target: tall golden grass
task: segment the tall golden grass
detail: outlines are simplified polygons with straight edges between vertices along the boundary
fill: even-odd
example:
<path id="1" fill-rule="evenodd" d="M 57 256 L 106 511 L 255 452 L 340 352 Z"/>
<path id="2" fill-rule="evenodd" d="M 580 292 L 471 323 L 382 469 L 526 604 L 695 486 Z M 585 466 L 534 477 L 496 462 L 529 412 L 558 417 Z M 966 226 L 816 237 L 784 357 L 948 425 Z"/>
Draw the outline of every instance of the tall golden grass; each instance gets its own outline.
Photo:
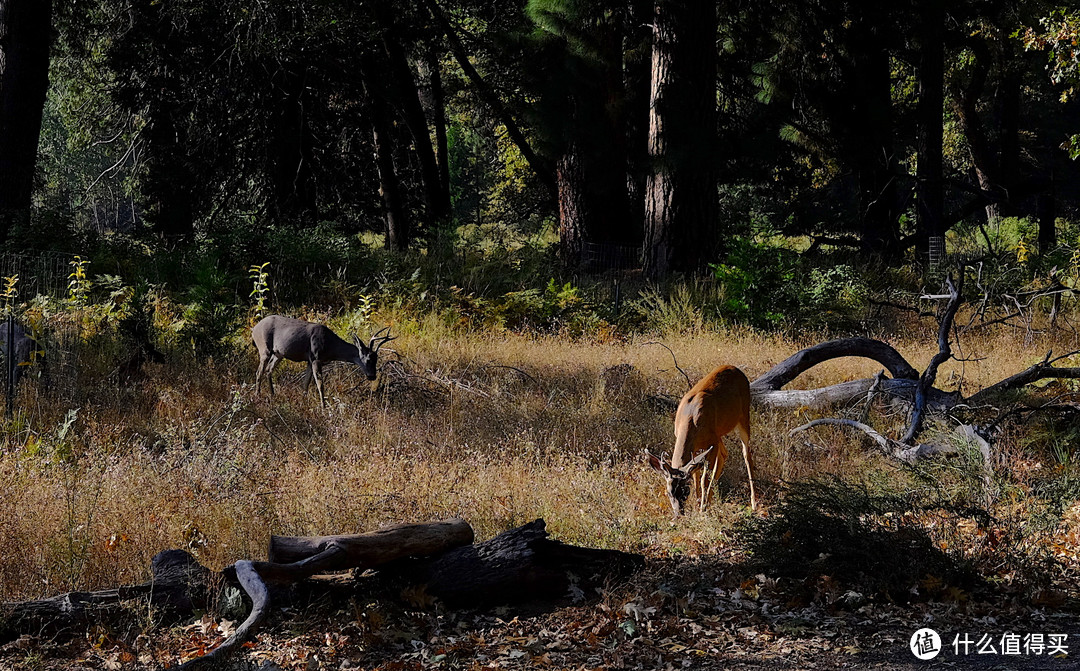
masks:
<path id="1" fill-rule="evenodd" d="M 668 451 L 672 441 L 671 414 L 650 397 L 680 397 L 688 385 L 672 359 L 694 380 L 721 364 L 738 364 L 753 378 L 817 338 L 794 339 L 739 330 L 595 340 L 507 333 L 468 333 L 434 321 L 405 323 L 400 315 L 384 315 L 401 335 L 384 356 L 379 384 L 371 387 L 343 365 L 326 371 L 329 408 L 299 385 L 300 364 L 279 365 L 276 397 L 256 396 L 253 384 L 256 357 L 253 347 L 211 362 L 180 353 L 164 364 L 147 364 L 139 379 L 121 380 L 103 375 L 74 402 L 78 412 L 64 437 L 60 428 L 71 409 L 31 378 L 21 388 L 18 415 L 6 423 L 0 454 L 0 600 L 30 599 L 75 589 L 94 589 L 146 579 L 151 556 L 164 548 L 188 548 L 206 565 L 219 568 L 241 558 L 263 557 L 270 534 L 324 534 L 358 532 L 388 524 L 462 516 L 484 537 L 540 516 L 555 536 L 568 542 L 658 554 L 716 551 L 730 543 L 731 526 L 749 514 L 745 474 L 739 459 L 729 460 L 718 501 L 706 512 L 673 523 L 656 477 L 643 465 L 642 450 Z M 787 430 L 807 419 L 806 412 L 756 412 L 753 417 L 752 450 L 756 456 L 765 507 L 779 495 L 779 483 L 831 472 L 845 477 L 899 477 L 896 466 L 867 448 L 860 436 L 836 430 L 793 439 Z M 1003 330 L 962 340 L 963 362 L 950 361 L 938 375 L 942 387 L 962 382 L 965 395 L 1032 364 L 1050 348 L 1072 346 L 1049 337 Z M 863 360 L 841 359 L 816 367 L 795 382 L 798 387 L 813 387 L 874 374 L 879 367 Z M 936 349 L 933 324 L 923 324 L 889 341 L 920 369 Z M 1021 474 L 1048 459 L 1046 452 L 1007 444 L 998 450 L 1010 460 L 997 466 Z M 625 362 L 636 370 L 622 385 L 604 385 L 602 371 Z M 902 418 L 874 417 L 878 428 L 897 436 Z"/>

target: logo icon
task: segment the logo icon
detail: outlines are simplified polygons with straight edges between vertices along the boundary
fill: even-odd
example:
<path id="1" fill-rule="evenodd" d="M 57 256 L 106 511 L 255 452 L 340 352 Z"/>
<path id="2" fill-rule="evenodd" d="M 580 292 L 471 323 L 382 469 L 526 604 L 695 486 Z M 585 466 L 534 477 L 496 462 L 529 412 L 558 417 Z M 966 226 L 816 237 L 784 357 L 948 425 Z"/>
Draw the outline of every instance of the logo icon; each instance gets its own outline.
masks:
<path id="1" fill-rule="evenodd" d="M 915 657 L 921 660 L 929 660 L 934 658 L 941 652 L 941 640 L 939 635 L 935 630 L 927 628 L 921 628 L 912 635 L 909 645 L 911 650 Z"/>

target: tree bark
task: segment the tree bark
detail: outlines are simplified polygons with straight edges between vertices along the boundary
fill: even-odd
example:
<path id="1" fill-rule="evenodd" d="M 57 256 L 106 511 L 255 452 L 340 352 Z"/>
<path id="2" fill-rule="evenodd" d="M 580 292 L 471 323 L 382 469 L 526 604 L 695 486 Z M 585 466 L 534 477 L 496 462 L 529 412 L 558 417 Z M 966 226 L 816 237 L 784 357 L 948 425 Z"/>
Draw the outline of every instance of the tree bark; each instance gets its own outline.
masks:
<path id="1" fill-rule="evenodd" d="M 446 223 L 450 215 L 448 194 L 444 192 L 439 166 L 432 143 L 431 134 L 420 98 L 419 90 L 411 66 L 398 38 L 390 32 L 390 23 L 383 25 L 384 34 L 382 40 L 389 65 L 389 78 L 401 115 L 413 140 L 413 148 L 419 163 L 424 192 L 425 226 L 429 231 Z"/>
<path id="2" fill-rule="evenodd" d="M 0 244 L 6 239 L 12 224 L 28 222 L 29 218 L 34 175 L 44 106 L 49 82 L 48 76 L 51 36 L 52 0 L 0 0 Z"/>
<path id="3" fill-rule="evenodd" d="M 549 601 L 567 599 L 576 588 L 578 594 L 593 586 L 602 586 L 609 578 L 630 573 L 644 565 L 644 557 L 617 551 L 570 546 L 548 538 L 543 519 L 538 520 L 501 534 L 486 542 L 461 547 L 430 558 L 408 560 L 384 566 L 379 572 L 396 581 L 423 586 L 425 594 L 438 598 L 453 607 L 476 607 L 513 604 L 525 601 Z"/>
<path id="4" fill-rule="evenodd" d="M 587 229 L 587 220 L 590 210 L 587 200 L 587 190 L 589 186 L 586 180 L 582 156 L 577 142 L 572 139 L 564 149 L 556 164 L 556 181 L 558 197 L 559 252 L 565 265 L 573 267 L 580 262 Z"/>
<path id="5" fill-rule="evenodd" d="M 918 246 L 922 256 L 929 255 L 929 238 L 944 236 L 943 145 L 944 67 L 944 6 L 936 0 L 922 0 L 921 5 L 922 44 L 920 49 L 919 76 L 917 167 L 917 224 L 919 232 Z"/>
<path id="6" fill-rule="evenodd" d="M 361 57 L 365 91 L 367 95 L 372 127 L 372 135 L 379 178 L 379 191 L 385 223 L 385 248 L 403 251 L 409 247 L 411 233 L 401 194 L 400 184 L 394 162 L 394 150 L 388 106 L 378 73 L 379 69 L 372 54 L 366 54 Z"/>
<path id="7" fill-rule="evenodd" d="M 657 0 L 654 11 L 652 57 L 649 150 L 651 169 L 646 182 L 644 271 L 649 277 L 660 278 L 674 271 L 696 272 L 717 255 L 719 243 L 717 224 L 718 198 L 714 155 L 716 151 L 716 6 L 712 3 L 689 0 Z"/>

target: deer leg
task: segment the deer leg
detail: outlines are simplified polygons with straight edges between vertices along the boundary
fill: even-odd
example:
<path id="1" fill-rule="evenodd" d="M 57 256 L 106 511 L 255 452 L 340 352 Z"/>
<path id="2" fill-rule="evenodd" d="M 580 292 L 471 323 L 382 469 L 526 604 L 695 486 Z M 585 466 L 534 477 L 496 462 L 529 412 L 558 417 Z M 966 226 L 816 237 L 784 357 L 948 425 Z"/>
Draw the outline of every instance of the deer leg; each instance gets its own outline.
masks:
<path id="1" fill-rule="evenodd" d="M 712 494 L 719 476 L 722 472 L 727 459 L 728 453 L 722 436 L 713 434 L 703 438 L 701 442 L 701 450 L 713 449 L 709 458 L 711 464 L 702 470 L 701 476 L 702 480 L 701 501 L 701 510 L 704 511 Z"/>
<path id="2" fill-rule="evenodd" d="M 736 426 L 736 432 L 741 444 L 745 463 L 747 470 L 747 475 L 749 484 L 751 509 L 756 511 L 756 494 L 754 482 L 753 467 L 753 460 L 750 454 L 749 447 L 749 433 L 747 429 L 741 426 Z"/>
<path id="3" fill-rule="evenodd" d="M 268 357 L 263 355 L 260 355 L 259 363 L 258 363 L 256 375 L 256 395 L 258 395 L 261 387 L 261 380 L 267 365 Z"/>
<path id="4" fill-rule="evenodd" d="M 279 357 L 271 353 L 270 357 L 267 362 L 266 369 L 266 377 L 268 381 L 271 396 L 275 395 L 275 391 L 272 376 L 273 371 L 277 364 L 282 359 Z"/>
<path id="5" fill-rule="evenodd" d="M 326 403 L 323 391 L 323 388 L 320 375 L 321 369 L 321 362 L 315 360 L 310 363 L 311 374 L 315 381 L 316 387 L 320 398 L 321 404 L 325 407 Z"/>

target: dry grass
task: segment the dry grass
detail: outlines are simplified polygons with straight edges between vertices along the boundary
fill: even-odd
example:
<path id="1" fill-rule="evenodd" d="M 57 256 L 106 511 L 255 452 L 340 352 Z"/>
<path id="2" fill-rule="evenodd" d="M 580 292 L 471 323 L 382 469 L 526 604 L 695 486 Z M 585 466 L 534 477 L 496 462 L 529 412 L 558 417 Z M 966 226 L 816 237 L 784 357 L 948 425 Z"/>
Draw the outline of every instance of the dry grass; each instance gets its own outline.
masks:
<path id="1" fill-rule="evenodd" d="M 185 547 L 215 569 L 244 557 L 262 557 L 270 534 L 327 534 L 369 530 L 389 523 L 462 516 L 484 537 L 541 516 L 555 536 L 568 542 L 660 554 L 717 551 L 729 545 L 732 525 L 749 514 L 742 459 L 729 461 L 719 502 L 706 514 L 672 524 L 656 478 L 642 465 L 641 450 L 668 450 L 671 440 L 670 415 L 648 399 L 652 394 L 681 395 L 687 385 L 668 351 L 642 336 L 628 341 L 593 342 L 500 333 L 484 335 L 462 333 L 433 322 L 398 322 L 398 363 L 386 363 L 380 386 L 375 390 L 340 368 L 327 372 L 329 407 L 322 410 L 312 389 L 306 395 L 297 381 L 299 364 L 280 365 L 275 399 L 254 396 L 254 350 L 208 364 L 180 354 L 165 364 L 147 364 L 145 378 L 118 383 L 103 378 L 76 400 L 78 415 L 64 439 L 57 435 L 68 408 L 30 379 L 22 389 L 20 417 L 6 425 L 0 450 L 0 600 L 28 599 L 75 589 L 93 589 L 145 579 L 151 556 L 164 548 Z M 848 477 L 894 476 L 896 468 L 846 432 L 813 434 L 814 447 L 788 437 L 787 430 L 806 419 L 798 413 L 754 413 L 754 444 L 766 507 L 778 497 L 777 483 L 829 472 Z M 695 380 L 720 363 L 735 363 L 754 377 L 816 338 L 799 341 L 747 332 L 699 332 L 662 338 Z M 939 376 L 945 387 L 963 376 L 965 393 L 1024 368 L 1060 342 L 1026 340 L 1023 334 L 1001 333 L 965 339 L 964 356 L 989 358 L 944 366 Z M 878 367 L 859 360 L 839 360 L 817 367 L 796 383 L 809 388 L 873 374 Z M 934 351 L 932 329 L 919 327 L 892 343 L 919 368 Z M 637 369 L 622 388 L 605 389 L 600 372 L 622 362 Z M 1001 452 L 1019 460 L 1015 448 L 1005 444 Z"/>

